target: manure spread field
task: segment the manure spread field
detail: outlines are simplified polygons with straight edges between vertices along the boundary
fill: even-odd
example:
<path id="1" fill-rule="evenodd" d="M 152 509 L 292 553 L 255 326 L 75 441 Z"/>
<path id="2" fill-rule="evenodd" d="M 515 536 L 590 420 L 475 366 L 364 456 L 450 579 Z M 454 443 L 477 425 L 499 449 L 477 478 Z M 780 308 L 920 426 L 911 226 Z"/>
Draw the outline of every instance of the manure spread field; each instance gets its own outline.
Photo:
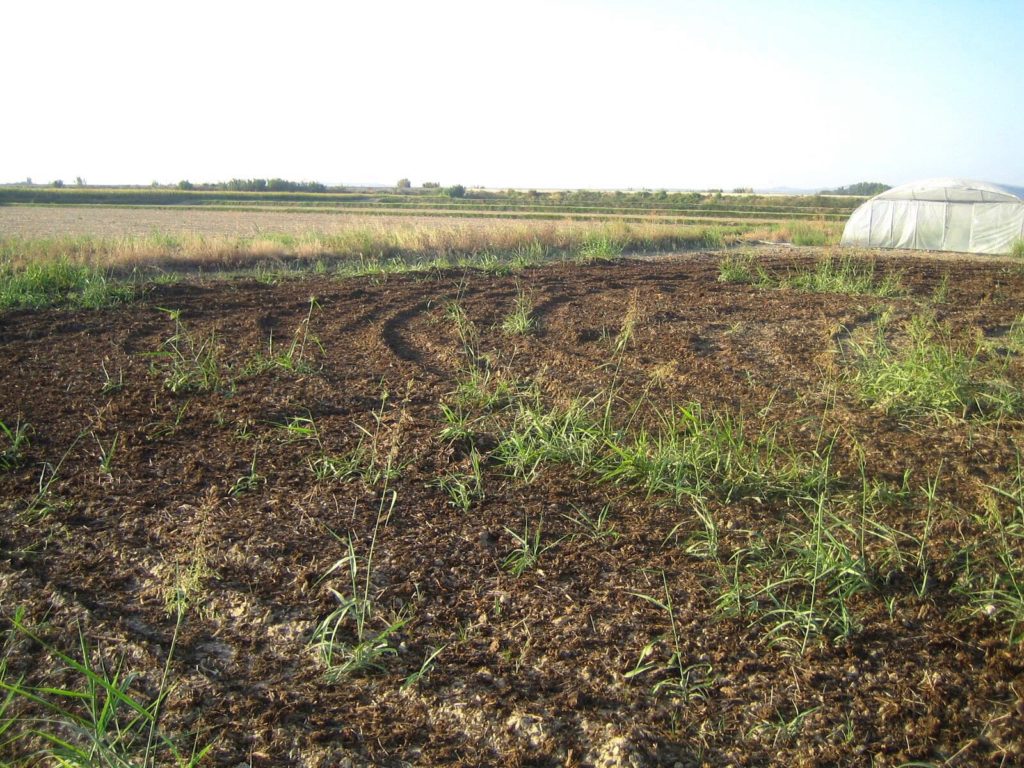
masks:
<path id="1" fill-rule="evenodd" d="M 813 292 L 791 278 L 817 270 L 823 251 L 760 248 L 737 277 L 722 271 L 723 254 L 697 253 L 664 260 L 546 266 L 506 274 L 467 270 L 348 278 L 200 281 L 150 285 L 131 303 L 96 311 L 10 310 L 0 315 L 0 599 L 3 685 L 18 692 L 0 712 L 0 759 L 18 763 L 62 749 L 28 728 L 80 746 L 99 763 L 115 754 L 165 765 L 209 746 L 201 765 L 404 765 L 1020 765 L 1024 757 L 1024 491 L 1021 471 L 1024 275 L 1018 266 L 965 259 L 895 259 L 876 253 L 872 280 L 894 279 L 892 294 Z M 96 724 L 65 691 L 88 691 L 82 668 L 123 691 L 116 721 Z M 950 393 L 912 366 L 944 355 L 959 372 Z"/>

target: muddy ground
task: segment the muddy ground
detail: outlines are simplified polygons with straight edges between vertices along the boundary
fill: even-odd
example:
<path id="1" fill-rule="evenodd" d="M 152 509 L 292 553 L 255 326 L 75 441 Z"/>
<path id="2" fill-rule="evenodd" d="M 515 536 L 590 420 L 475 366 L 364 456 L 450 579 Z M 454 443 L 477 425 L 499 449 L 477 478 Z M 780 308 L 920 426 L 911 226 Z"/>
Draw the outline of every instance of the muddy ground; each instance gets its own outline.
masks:
<path id="1" fill-rule="evenodd" d="M 897 298 L 809 293 L 718 282 L 720 253 L 697 253 L 660 261 L 548 266 L 506 275 L 456 271 L 340 280 L 324 277 L 151 285 L 134 303 L 98 311 L 9 311 L 0 316 L 0 421 L 30 426 L 23 454 L 0 474 L 0 612 L 7 635 L 8 677 L 72 683 L 49 649 L 8 628 L 17 608 L 40 640 L 75 655 L 81 634 L 108 664 L 120 659 L 140 701 L 155 696 L 175 631 L 174 595 L 187 595 L 160 726 L 188 752 L 193 738 L 212 746 L 205 765 L 597 765 L 1020 765 L 1024 759 L 1024 655 L 1011 626 L 971 604 L 958 587 L 954 541 L 968 541 L 988 486 L 1008 483 L 1024 431 L 1021 420 L 891 416 L 857 399 L 844 375 L 843 342 L 889 309 L 895 325 L 925 308 L 966 338 L 998 339 L 1024 311 L 1024 270 L 1001 262 L 877 256 L 879 272 L 901 269 L 908 294 Z M 692 504 L 601 479 L 576 466 L 542 461 L 532 479 L 516 478 L 495 457 L 501 404 L 468 438 L 446 441 L 441 403 L 453 405 L 469 364 L 514 387 L 531 381 L 547 405 L 605 396 L 615 384 L 614 419 L 655 428 L 648 406 L 691 403 L 778 431 L 808 454 L 831 438 L 834 471 L 856 486 L 858 445 L 868 477 L 914 493 L 938 477 L 940 502 L 918 561 L 850 600 L 856 627 L 841 636 L 826 632 L 798 645 L 760 616 L 721 609 L 730 553 L 756 533 L 793 518 L 793 505 L 748 493 L 710 505 L 721 532 L 722 559 L 716 563 L 691 544 L 698 525 Z M 378 530 L 372 564 L 373 632 L 395 617 L 404 619 L 378 669 L 330 682 L 310 640 L 346 589 L 345 540 L 350 536 L 365 565 L 380 510 L 391 510 Z M 215 350 L 211 386 L 170 387 L 175 348 L 193 359 L 204 342 Z M 316 458 L 354 454 L 395 473 L 316 478 Z M 759 255 L 777 275 L 817 262 L 819 250 L 764 248 Z M 506 561 L 527 524 L 542 537 L 538 562 L 516 577 Z M 482 485 L 463 510 L 438 481 L 470 473 L 473 452 L 480 457 Z M 520 293 L 530 297 L 537 329 L 526 335 L 505 334 L 500 327 Z M 922 503 L 894 501 L 878 513 L 893 527 L 919 532 Z M 453 318 L 454 301 L 476 328 L 470 364 Z M 667 686 L 674 648 L 688 671 L 685 686 Z M 634 329 L 616 363 L 614 347 L 628 316 Z M 0 759 L 23 760 L 28 741 L 6 746 Z M 606 527 L 588 531 L 581 515 L 594 520 L 607 508 Z M 667 612 L 642 596 L 665 601 L 667 588 L 679 641 Z M 441 649 L 418 681 L 406 682 L 436 649 Z M 918 581 L 922 562 L 932 563 L 931 580 Z M 1006 374 L 1020 387 L 1020 360 Z M 644 659 L 656 666 L 632 675 Z"/>

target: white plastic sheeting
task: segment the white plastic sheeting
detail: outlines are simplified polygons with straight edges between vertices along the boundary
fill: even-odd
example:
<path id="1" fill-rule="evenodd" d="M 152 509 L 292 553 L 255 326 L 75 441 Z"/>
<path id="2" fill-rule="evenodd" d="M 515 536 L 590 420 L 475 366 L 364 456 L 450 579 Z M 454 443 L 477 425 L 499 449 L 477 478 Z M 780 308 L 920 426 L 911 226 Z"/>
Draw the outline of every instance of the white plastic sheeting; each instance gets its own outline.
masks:
<path id="1" fill-rule="evenodd" d="M 901 185 L 875 196 L 856 209 L 846 224 L 841 243 L 850 246 L 952 251 L 991 254 L 1009 253 L 1016 239 L 1024 239 L 1024 188 L 1011 187 L 984 182 L 955 179 L 932 179 Z"/>

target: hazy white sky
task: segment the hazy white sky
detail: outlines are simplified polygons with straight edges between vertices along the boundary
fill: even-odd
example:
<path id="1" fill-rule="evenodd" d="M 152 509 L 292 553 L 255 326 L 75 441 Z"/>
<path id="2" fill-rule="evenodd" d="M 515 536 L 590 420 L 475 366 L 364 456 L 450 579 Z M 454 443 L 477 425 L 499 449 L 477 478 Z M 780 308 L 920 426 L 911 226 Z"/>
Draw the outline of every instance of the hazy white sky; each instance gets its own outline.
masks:
<path id="1" fill-rule="evenodd" d="M 334 183 L 394 182 L 398 179 L 496 187 L 824 187 L 871 179 L 895 184 L 927 176 L 959 176 L 1024 185 L 1024 1 L 1014 0 L 737 2 L 630 0 L 467 1 L 437 0 L 242 2 L 177 0 L 173 2 L 7 2 L 0 14 L 0 67 L 4 73 L 4 113 L 0 122 L 0 181 L 86 178 L 87 183 L 213 181 L 239 177 L 278 177 Z"/>

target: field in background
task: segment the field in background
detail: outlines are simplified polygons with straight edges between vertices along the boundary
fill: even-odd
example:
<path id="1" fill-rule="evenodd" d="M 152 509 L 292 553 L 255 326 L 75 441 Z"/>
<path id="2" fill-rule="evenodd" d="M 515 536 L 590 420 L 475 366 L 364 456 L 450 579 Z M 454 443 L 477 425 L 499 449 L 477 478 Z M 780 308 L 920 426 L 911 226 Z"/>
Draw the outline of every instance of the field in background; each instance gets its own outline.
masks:
<path id="1" fill-rule="evenodd" d="M 160 270 L 231 269 L 288 259 L 299 266 L 353 260 L 381 262 L 397 259 L 416 261 L 491 256 L 502 258 L 587 255 L 612 257 L 625 253 L 647 253 L 727 245 L 743 240 L 819 245 L 837 242 L 844 222 L 833 213 L 820 213 L 810 197 L 806 206 L 763 205 L 756 211 L 728 211 L 729 216 L 706 216 L 707 211 L 721 213 L 712 197 L 702 205 L 708 210 L 700 215 L 677 215 L 656 207 L 637 208 L 637 200 L 630 198 L 600 214 L 582 214 L 550 203 L 543 206 L 549 212 L 481 210 L 479 201 L 461 201 L 441 211 L 432 200 L 417 197 L 414 202 L 431 208 L 416 208 L 404 198 L 386 208 L 369 209 L 346 205 L 314 207 L 260 198 L 260 206 L 184 205 L 0 204 L 0 270 L 18 270 L 35 263 L 61 260 L 106 270 L 128 270 L 150 266 Z M 84 192 L 49 190 L 45 199 L 65 202 L 95 199 Z M 142 193 L 121 196 L 122 201 L 137 201 Z"/>
<path id="2" fill-rule="evenodd" d="M 0 205 L 76 205 L 244 208 L 282 208 L 333 212 L 414 213 L 560 218 L 622 216 L 634 218 L 658 217 L 679 222 L 688 219 L 762 220 L 769 221 L 792 219 L 844 220 L 865 198 L 849 196 L 805 195 L 771 195 L 640 191 L 636 192 L 570 191 L 538 192 L 463 190 L 446 194 L 427 190 L 392 193 L 387 191 L 365 192 L 291 192 L 207 191 L 160 188 L 57 188 L 0 187 Z"/>

